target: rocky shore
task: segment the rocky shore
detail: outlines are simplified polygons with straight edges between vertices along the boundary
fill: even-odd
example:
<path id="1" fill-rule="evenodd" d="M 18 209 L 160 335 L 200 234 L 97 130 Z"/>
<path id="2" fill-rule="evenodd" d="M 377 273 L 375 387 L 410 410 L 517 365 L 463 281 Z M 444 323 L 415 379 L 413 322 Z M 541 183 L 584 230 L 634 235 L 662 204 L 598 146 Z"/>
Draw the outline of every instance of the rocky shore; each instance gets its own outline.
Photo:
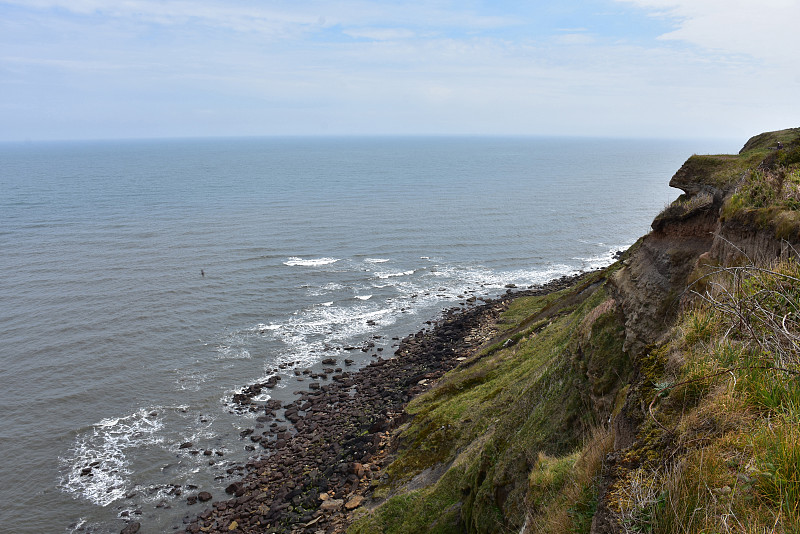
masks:
<path id="1" fill-rule="evenodd" d="M 564 277 L 539 288 L 508 292 L 501 297 L 447 310 L 431 327 L 402 339 L 392 358 L 380 358 L 356 372 L 347 372 L 347 362 L 342 368 L 339 358 L 330 358 L 322 363 L 328 366 L 319 381 L 310 382 L 306 391 L 298 391 L 296 400 L 284 404 L 274 400 L 259 402 L 254 400 L 263 385 L 253 384 L 236 399 L 242 409 L 259 412 L 256 427 L 242 432 L 241 437 L 247 448 L 264 450 L 259 458 L 229 472 L 239 479 L 227 486 L 225 499 L 202 492 L 187 497 L 188 504 L 213 501 L 211 505 L 196 516 L 184 518 L 184 532 L 239 533 L 252 532 L 285 533 L 304 532 L 329 534 L 344 531 L 349 522 L 351 512 L 370 501 L 372 482 L 382 476 L 382 467 L 391 448 L 390 433 L 407 419 L 404 409 L 409 400 L 427 389 L 446 372 L 458 365 L 472 351 L 493 338 L 497 319 L 513 300 L 522 296 L 548 293 L 569 286 L 576 277 Z M 138 530 L 138 524 L 129 524 L 127 529 L 133 528 Z"/>

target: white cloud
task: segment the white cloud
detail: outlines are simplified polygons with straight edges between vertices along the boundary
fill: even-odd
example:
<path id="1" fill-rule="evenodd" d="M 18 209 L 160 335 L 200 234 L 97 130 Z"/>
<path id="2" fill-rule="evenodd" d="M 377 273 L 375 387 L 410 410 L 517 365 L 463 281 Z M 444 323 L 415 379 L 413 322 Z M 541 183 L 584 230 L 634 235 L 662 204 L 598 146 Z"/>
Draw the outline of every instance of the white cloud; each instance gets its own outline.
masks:
<path id="1" fill-rule="evenodd" d="M 800 48 L 800 1 L 795 0 L 680 0 L 616 0 L 624 3 L 633 4 L 652 11 L 655 16 L 665 16 L 675 20 L 677 28 L 661 36 L 665 40 L 682 41 L 708 49 L 726 53 L 741 54 L 778 64 L 797 64 L 797 52 Z"/>

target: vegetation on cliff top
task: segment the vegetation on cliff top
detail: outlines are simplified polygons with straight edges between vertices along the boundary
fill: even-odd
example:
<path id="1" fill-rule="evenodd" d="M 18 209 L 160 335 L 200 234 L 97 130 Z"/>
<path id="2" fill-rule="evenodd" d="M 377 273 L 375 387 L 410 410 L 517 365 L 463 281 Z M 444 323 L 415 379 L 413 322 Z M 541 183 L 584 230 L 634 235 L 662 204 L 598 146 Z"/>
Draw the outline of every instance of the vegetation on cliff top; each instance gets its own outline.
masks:
<path id="1" fill-rule="evenodd" d="M 733 223 L 741 235 L 756 234 L 787 239 L 787 255 L 768 264 L 746 261 L 727 266 L 722 259 L 703 254 L 681 287 L 679 302 L 653 308 L 664 314 L 656 342 L 634 350 L 626 324 L 648 310 L 624 308 L 612 272 L 624 273 L 634 258 L 660 246 L 680 247 L 680 240 L 661 245 L 657 235 L 628 251 L 619 262 L 603 271 L 587 275 L 569 289 L 545 296 L 518 298 L 503 315 L 497 337 L 407 407 L 411 417 L 395 437 L 396 451 L 383 479 L 374 486 L 375 508 L 362 510 L 349 533 L 494 532 L 548 533 L 629 532 L 643 533 L 800 532 L 800 265 L 796 260 L 800 173 L 800 128 L 755 136 L 738 156 L 692 156 L 672 181 L 687 192 L 660 216 L 661 225 L 675 225 L 716 211 L 720 234 Z M 674 298 L 674 289 L 659 293 Z"/>

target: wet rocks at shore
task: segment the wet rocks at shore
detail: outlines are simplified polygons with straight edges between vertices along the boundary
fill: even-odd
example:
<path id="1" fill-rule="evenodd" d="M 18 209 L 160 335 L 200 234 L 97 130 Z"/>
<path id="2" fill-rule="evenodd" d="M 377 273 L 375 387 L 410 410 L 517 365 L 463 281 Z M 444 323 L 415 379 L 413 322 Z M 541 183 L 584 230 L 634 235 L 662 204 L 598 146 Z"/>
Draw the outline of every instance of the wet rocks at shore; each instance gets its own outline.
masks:
<path id="1" fill-rule="evenodd" d="M 308 390 L 299 392 L 295 400 L 285 404 L 272 400 L 265 403 L 253 402 L 260 384 L 246 387 L 238 401 L 250 411 L 263 411 L 264 422 L 272 421 L 267 430 L 247 429 L 240 438 L 263 450 L 262 455 L 243 466 L 243 476 L 226 487 L 227 500 L 218 501 L 197 516 L 185 518 L 185 533 L 266 532 L 270 533 L 313 532 L 341 532 L 349 514 L 368 498 L 371 481 L 380 476 L 381 463 L 391 431 L 407 419 L 404 409 L 409 400 L 429 387 L 447 371 L 460 364 L 470 352 L 492 337 L 497 316 L 518 296 L 554 291 L 569 285 L 574 279 L 565 277 L 538 289 L 509 294 L 474 307 L 449 309 L 429 330 L 420 331 L 401 340 L 393 358 L 379 358 L 353 374 L 336 368 L 328 383 L 311 382 Z M 338 364 L 336 358 L 327 358 L 321 363 L 331 366 Z"/>

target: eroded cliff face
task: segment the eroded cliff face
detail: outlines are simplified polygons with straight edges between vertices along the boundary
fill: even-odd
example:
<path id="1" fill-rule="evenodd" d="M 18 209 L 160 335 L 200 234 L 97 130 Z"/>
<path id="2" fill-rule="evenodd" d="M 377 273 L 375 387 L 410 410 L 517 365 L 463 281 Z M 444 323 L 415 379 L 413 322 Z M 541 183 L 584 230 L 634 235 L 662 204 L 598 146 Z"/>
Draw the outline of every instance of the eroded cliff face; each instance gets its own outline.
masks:
<path id="1" fill-rule="evenodd" d="M 692 156 L 672 177 L 669 185 L 685 192 L 653 221 L 651 233 L 642 238 L 622 268 L 611 277 L 613 290 L 625 316 L 626 332 L 626 349 L 635 355 L 648 345 L 657 342 L 671 324 L 680 309 L 681 301 L 696 276 L 707 266 L 730 266 L 747 262 L 761 264 L 793 255 L 800 247 L 800 234 L 797 228 L 791 228 L 779 235 L 778 221 L 758 220 L 753 217 L 725 215 L 725 209 L 747 174 L 764 167 L 777 143 L 778 134 L 800 133 L 800 128 L 756 136 L 747 142 L 740 155 Z"/>
<path id="2" fill-rule="evenodd" d="M 653 382 L 663 371 L 664 362 L 657 363 L 654 356 L 675 333 L 672 329 L 681 310 L 689 300 L 696 281 L 717 268 L 742 265 L 770 265 L 776 260 L 798 257 L 800 250 L 800 204 L 792 203 L 800 194 L 797 172 L 788 177 L 780 162 L 800 160 L 800 128 L 757 135 L 747 142 L 738 156 L 693 156 L 673 175 L 670 185 L 685 192 L 653 221 L 651 232 L 642 238 L 628 253 L 622 267 L 609 277 L 609 290 L 620 307 L 625 327 L 625 348 L 636 370 L 634 378 L 626 387 L 625 398 L 612 420 L 614 450 L 605 460 L 597 510 L 592 521 L 591 534 L 624 533 L 613 494 L 636 461 L 628 451 L 650 447 L 642 430 L 652 404 L 648 405 L 653 393 Z"/>
<path id="3" fill-rule="evenodd" d="M 663 333 L 677 313 L 681 298 L 687 286 L 687 282 L 700 257 L 711 249 L 717 225 L 718 204 L 713 202 L 695 209 L 691 212 L 672 219 L 661 218 L 654 223 L 652 232 L 640 240 L 630 258 L 624 261 L 624 267 L 611 276 L 612 288 L 625 316 L 626 334 L 625 350 L 633 354 L 640 352 L 646 345 L 656 342 Z"/>

